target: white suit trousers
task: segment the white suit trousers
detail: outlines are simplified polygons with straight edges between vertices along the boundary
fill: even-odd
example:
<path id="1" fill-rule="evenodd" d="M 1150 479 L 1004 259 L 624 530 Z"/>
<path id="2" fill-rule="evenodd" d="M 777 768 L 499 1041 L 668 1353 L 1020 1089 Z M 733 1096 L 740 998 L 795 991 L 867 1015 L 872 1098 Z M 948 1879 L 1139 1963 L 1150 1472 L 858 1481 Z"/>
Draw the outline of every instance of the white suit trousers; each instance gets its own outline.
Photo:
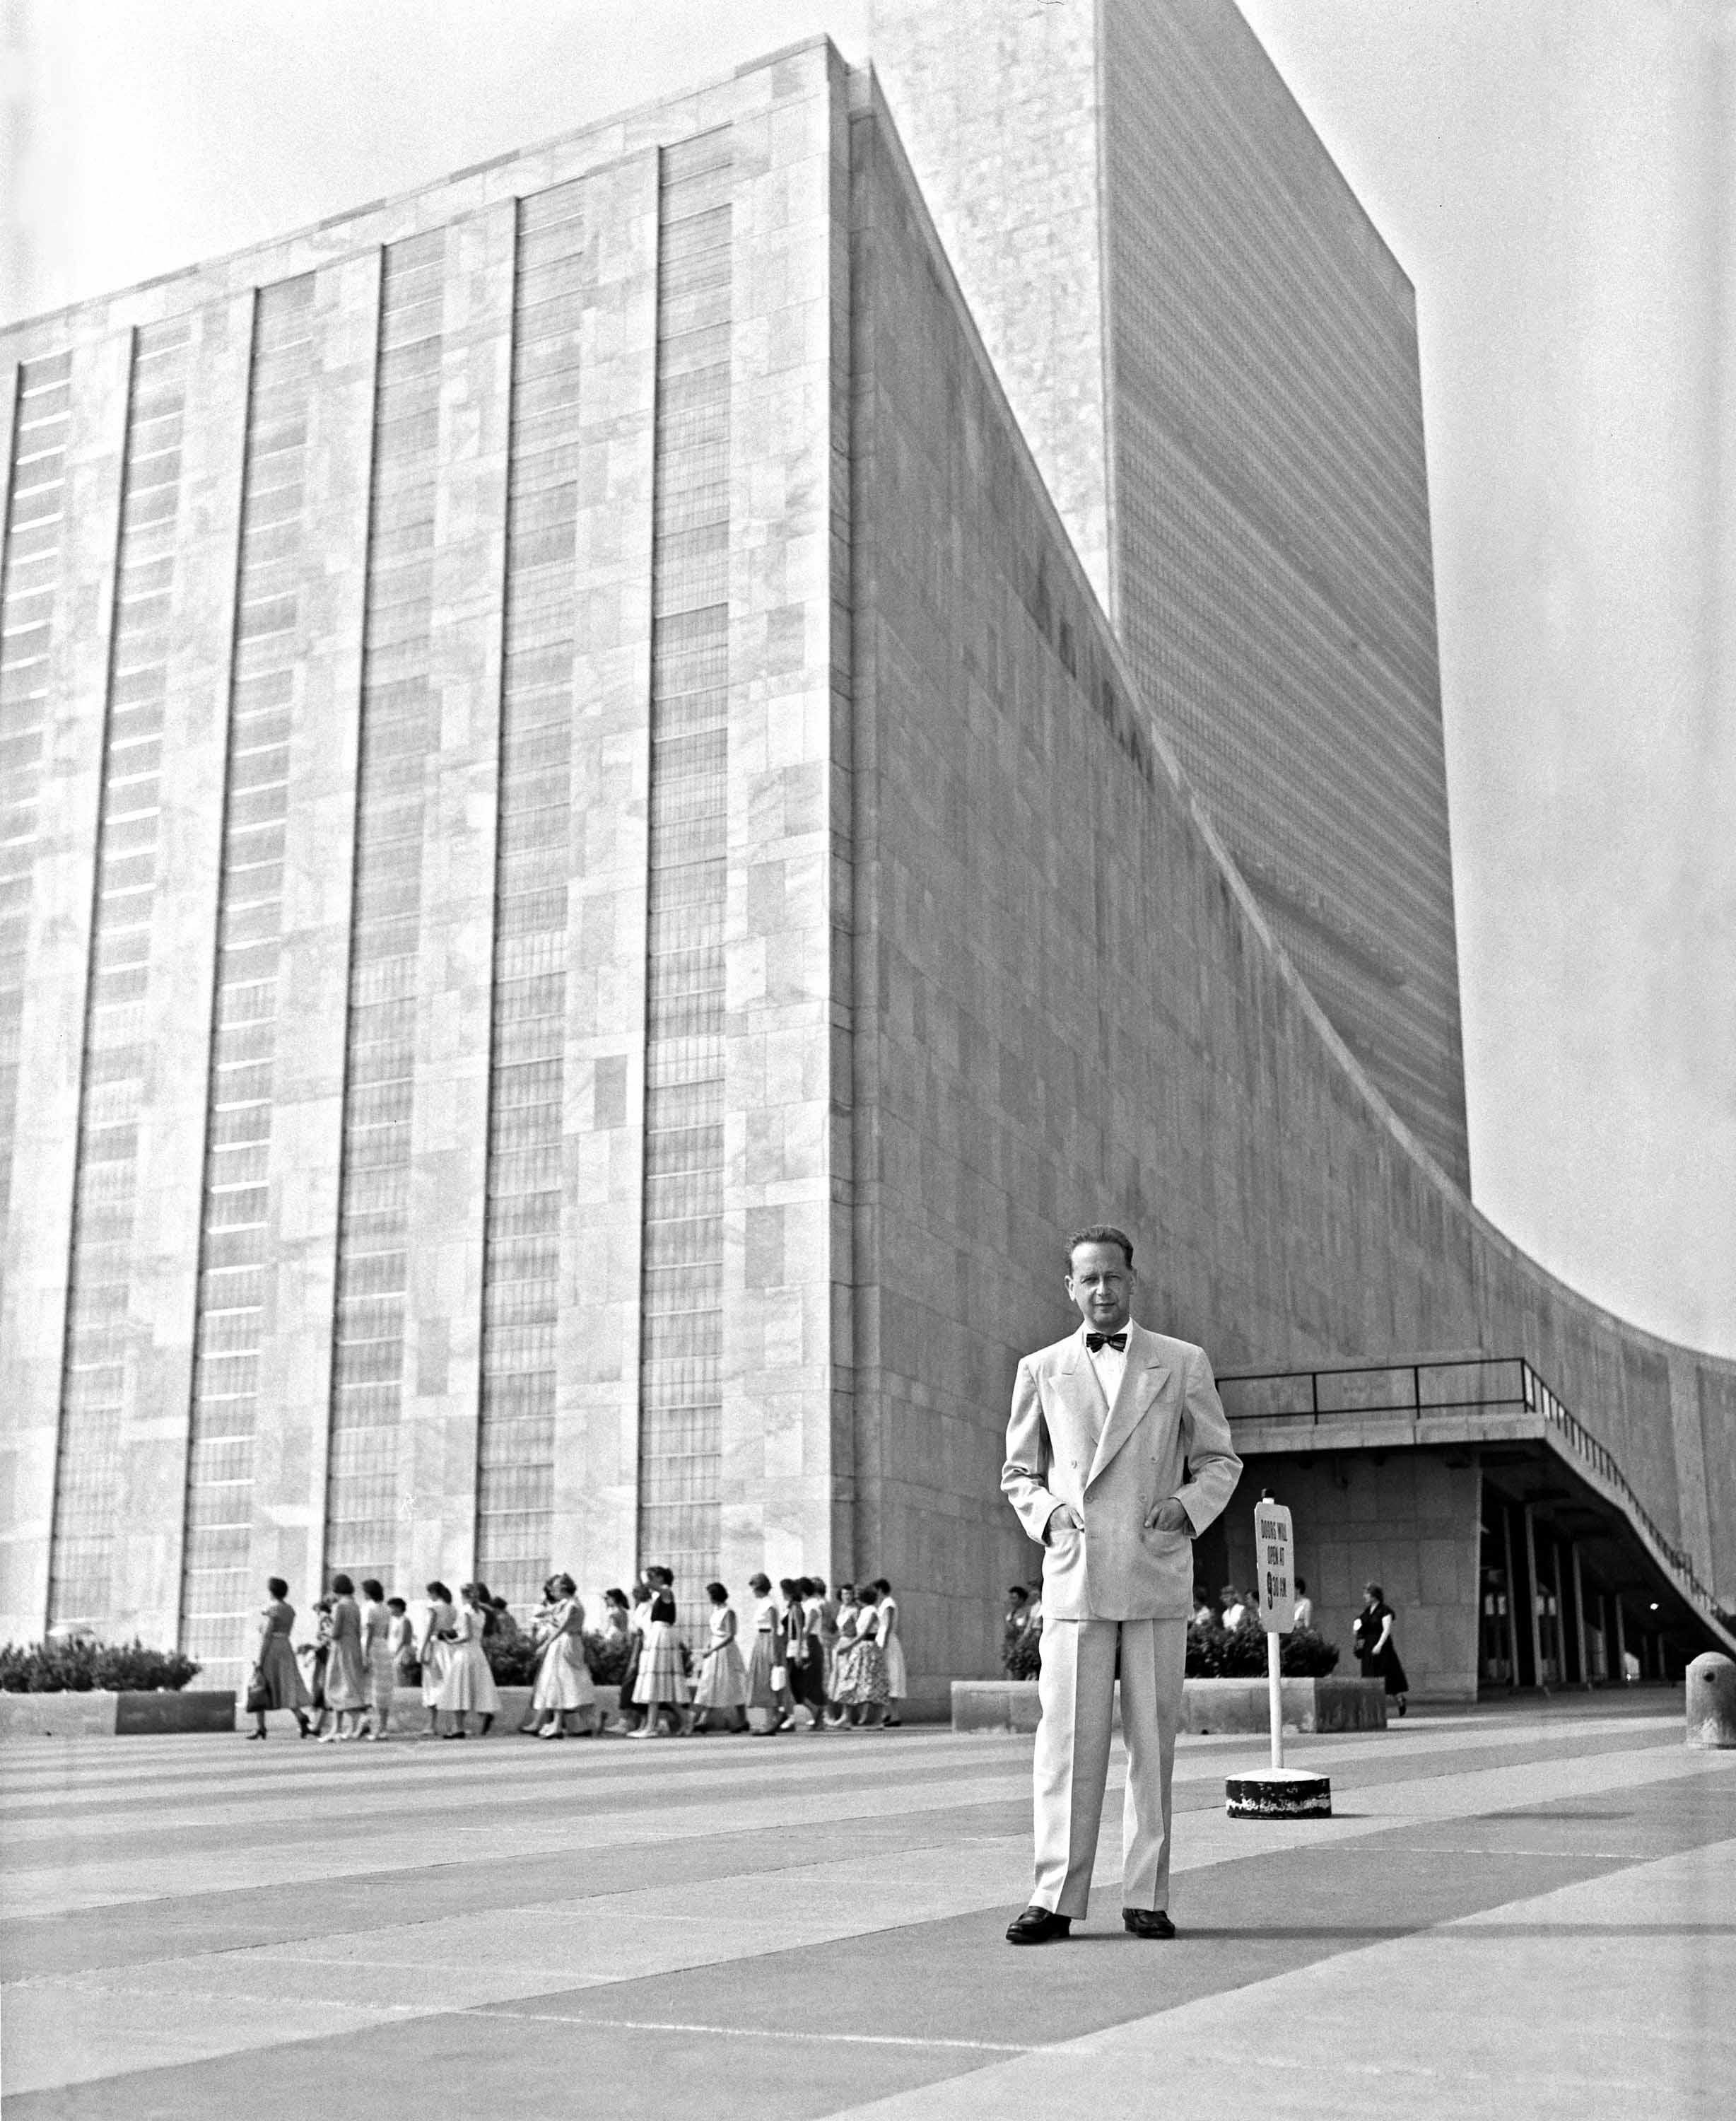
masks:
<path id="1" fill-rule="evenodd" d="M 1041 1635 L 1040 1713 L 1034 1760 L 1036 1880 L 1031 1904 L 1074 1918 L 1085 1916 L 1101 1816 L 1112 1728 L 1117 1648 L 1120 1653 L 1121 1722 L 1129 1760 L 1124 1811 L 1122 1906 L 1141 1909 L 1166 1909 L 1169 1890 L 1171 1795 L 1174 1753 L 1181 1713 L 1187 1622 L 1179 1620 L 1046 1621 Z"/>

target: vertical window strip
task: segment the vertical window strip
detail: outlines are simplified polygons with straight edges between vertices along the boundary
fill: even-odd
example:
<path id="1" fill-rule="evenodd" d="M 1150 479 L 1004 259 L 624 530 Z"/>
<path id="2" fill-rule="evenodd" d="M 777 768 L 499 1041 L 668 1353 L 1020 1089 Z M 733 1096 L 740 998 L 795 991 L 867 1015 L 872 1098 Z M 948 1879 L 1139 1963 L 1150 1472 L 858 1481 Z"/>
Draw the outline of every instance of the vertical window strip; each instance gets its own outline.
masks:
<path id="1" fill-rule="evenodd" d="M 69 436 L 70 354 L 23 363 L 17 374 L 0 568 L 0 1220 L 6 1215 L 11 1185 L 29 916 L 39 827 L 38 811 L 49 722 L 49 669 L 55 605 L 65 552 L 65 459 Z"/>
<path id="2" fill-rule="evenodd" d="M 640 1561 L 667 1564 L 688 1601 L 718 1570 L 720 1544 L 724 979 L 728 687 L 728 395 L 731 212 L 728 134 L 720 132 L 665 152 L 660 198 L 654 551 L 644 1219 L 642 1243 L 638 1534 Z"/>
<path id="3" fill-rule="evenodd" d="M 268 1187 L 273 1071 L 278 1033 L 278 986 L 290 723 L 300 650 L 300 579 L 308 541 L 304 501 L 309 417 L 315 382 L 312 274 L 260 289 L 256 302 L 251 352 L 219 879 L 218 925 L 181 1597 L 182 1647 L 207 1664 L 244 1657 L 254 1605 L 249 1568 L 254 1448 L 268 1253 Z"/>
<path id="4" fill-rule="evenodd" d="M 184 316 L 141 331 L 133 344 L 110 656 L 98 810 L 96 875 L 81 1071 L 49 1600 L 50 1626 L 100 1626 L 109 1619 L 124 1391 L 139 1120 L 147 1059 L 143 1020 L 158 855 L 161 754 L 180 485 L 182 431 L 192 321 Z"/>
<path id="5" fill-rule="evenodd" d="M 495 1592 L 514 1601 L 532 1600 L 553 1565 L 552 1552 L 561 1224 L 573 695 L 576 614 L 577 452 L 580 431 L 579 331 L 588 231 L 580 183 L 523 200 L 517 237 L 497 856 L 477 1518 L 477 1573 Z"/>
<path id="6" fill-rule="evenodd" d="M 326 1572 L 389 1578 L 396 1564 L 417 983 L 429 763 L 438 747 L 438 718 L 430 676 L 445 232 L 443 227 L 388 247 L 383 258 L 362 678 L 325 1534 Z"/>

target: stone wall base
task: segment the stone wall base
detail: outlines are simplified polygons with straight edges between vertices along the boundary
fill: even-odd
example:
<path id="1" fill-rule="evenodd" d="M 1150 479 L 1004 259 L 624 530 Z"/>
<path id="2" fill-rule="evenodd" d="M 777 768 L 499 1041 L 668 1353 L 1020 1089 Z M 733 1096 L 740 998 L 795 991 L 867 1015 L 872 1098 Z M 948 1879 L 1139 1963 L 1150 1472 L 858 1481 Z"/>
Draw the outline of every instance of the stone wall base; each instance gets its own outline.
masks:
<path id="1" fill-rule="evenodd" d="M 36 1737 L 63 1738 L 233 1731 L 236 1719 L 236 1695 L 232 1690 L 166 1690 L 0 1694 L 0 1744 Z"/>

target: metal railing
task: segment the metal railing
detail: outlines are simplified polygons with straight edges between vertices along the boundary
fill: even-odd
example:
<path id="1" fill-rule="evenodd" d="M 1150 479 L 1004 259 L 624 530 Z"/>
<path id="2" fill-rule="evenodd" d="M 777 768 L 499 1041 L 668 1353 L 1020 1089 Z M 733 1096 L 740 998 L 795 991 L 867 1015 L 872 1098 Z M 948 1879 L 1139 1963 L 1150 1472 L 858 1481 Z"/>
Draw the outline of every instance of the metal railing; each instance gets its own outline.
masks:
<path id="1" fill-rule="evenodd" d="M 1525 1358 L 1467 1358 L 1381 1364 L 1372 1364 L 1319 1369 L 1226 1373 L 1217 1379 L 1226 1411 L 1235 1419 L 1317 1426 L 1348 1416 L 1398 1416 L 1414 1422 L 1432 1415 L 1515 1413 L 1538 1419 L 1561 1441 L 1568 1455 L 1592 1471 L 1615 1497 L 1696 1605 L 1721 1624 L 1721 1611 L 1683 1548 L 1667 1537 L 1643 1503 L 1613 1454 L 1571 1413 Z"/>

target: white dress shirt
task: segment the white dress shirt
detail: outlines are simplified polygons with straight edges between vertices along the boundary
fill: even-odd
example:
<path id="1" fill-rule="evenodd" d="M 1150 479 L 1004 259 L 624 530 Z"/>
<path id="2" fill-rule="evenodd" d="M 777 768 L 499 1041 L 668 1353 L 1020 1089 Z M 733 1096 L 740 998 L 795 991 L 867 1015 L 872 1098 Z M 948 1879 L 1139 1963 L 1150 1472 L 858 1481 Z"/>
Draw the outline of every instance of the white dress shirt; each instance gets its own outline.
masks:
<path id="1" fill-rule="evenodd" d="M 1106 1344 L 1095 1350 L 1087 1350 L 1087 1354 L 1105 1396 L 1106 1408 L 1113 1408 L 1124 1373 L 1126 1360 L 1125 1348 L 1117 1350 Z M 1134 1329 L 1130 1318 L 1119 1331 L 1126 1334 Z M 1087 1332 L 1095 1329 L 1085 1327 L 1081 1330 Z"/>

